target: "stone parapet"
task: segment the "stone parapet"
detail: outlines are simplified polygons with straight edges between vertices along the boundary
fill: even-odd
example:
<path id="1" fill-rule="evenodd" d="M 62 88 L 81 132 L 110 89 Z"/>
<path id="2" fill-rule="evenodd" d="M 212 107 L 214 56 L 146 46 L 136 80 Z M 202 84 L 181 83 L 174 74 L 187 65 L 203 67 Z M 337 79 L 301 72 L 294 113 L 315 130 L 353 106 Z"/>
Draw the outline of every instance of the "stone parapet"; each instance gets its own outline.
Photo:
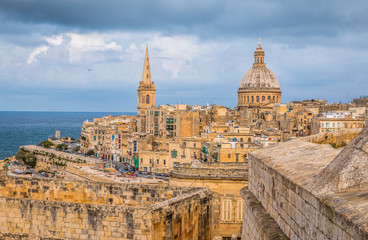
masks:
<path id="1" fill-rule="evenodd" d="M 236 180 L 243 181 L 248 179 L 248 163 L 211 163 L 207 164 L 203 163 L 198 166 L 192 166 L 192 164 L 182 164 L 174 166 L 174 170 L 170 173 L 170 177 L 174 178 L 201 179 L 211 179 L 216 180 L 214 179 L 223 180 Z"/>
<path id="2" fill-rule="evenodd" d="M 245 202 L 245 214 L 243 223 L 242 228 L 242 239 L 250 239 L 279 240 L 285 240 L 289 239 L 282 231 L 274 220 L 266 211 L 261 204 L 249 190 L 247 186 L 240 191 L 240 193 Z"/>
<path id="3" fill-rule="evenodd" d="M 308 142 L 320 144 L 330 144 L 336 148 L 345 146 L 357 136 L 362 130 L 363 129 L 344 129 L 346 130 L 342 130 L 330 132 L 326 132 L 313 135 L 300 138 L 298 139 Z"/>
<path id="4" fill-rule="evenodd" d="M 292 239 L 368 239 L 367 229 L 362 228 L 358 225 L 353 223 L 354 216 L 342 214 L 334 210 L 334 208 L 322 199 L 318 198 L 312 193 L 281 174 L 279 172 L 263 163 L 262 159 L 259 159 L 254 156 L 250 155 L 249 168 L 250 181 L 248 186 L 250 190 L 261 204 L 265 211 L 274 219 L 286 236 Z"/>
<path id="5" fill-rule="evenodd" d="M 122 184 L 56 180 L 32 178 L 22 178 L 1 176 L 0 187 L 0 238 L 9 239 L 120 239 L 199 239 L 203 240 L 210 239 L 210 233 L 211 216 L 209 208 L 213 194 L 206 188 L 175 187 L 165 185 L 143 184 Z"/>

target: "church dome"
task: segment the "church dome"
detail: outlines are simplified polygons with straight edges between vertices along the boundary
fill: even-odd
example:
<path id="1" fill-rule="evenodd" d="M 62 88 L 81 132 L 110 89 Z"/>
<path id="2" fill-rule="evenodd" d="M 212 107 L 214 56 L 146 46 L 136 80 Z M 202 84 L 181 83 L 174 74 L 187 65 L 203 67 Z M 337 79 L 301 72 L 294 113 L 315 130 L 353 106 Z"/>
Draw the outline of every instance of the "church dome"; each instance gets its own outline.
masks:
<path id="1" fill-rule="evenodd" d="M 259 42 L 256 50 L 254 54 L 254 62 L 253 66 L 243 77 L 240 84 L 239 89 L 259 90 L 264 89 L 279 89 L 280 87 L 279 83 L 276 77 L 272 71 L 267 68 L 264 62 L 264 52 Z"/>
<path id="2" fill-rule="evenodd" d="M 264 56 L 265 54 L 262 48 L 261 49 L 260 38 L 259 40 L 258 46 L 254 54 L 254 62 L 253 66 L 243 77 L 240 84 L 238 91 L 238 109 L 247 108 L 261 108 L 268 107 L 275 103 L 281 103 L 281 91 L 279 83 L 276 77 L 272 71 L 267 68 L 264 62 Z"/>
<path id="3" fill-rule="evenodd" d="M 271 89 L 280 88 L 279 83 L 276 77 L 273 72 L 266 67 L 262 67 L 258 66 L 260 67 L 254 67 L 249 70 L 243 77 L 240 84 L 239 88 L 254 89 L 266 89 L 273 88 Z"/>

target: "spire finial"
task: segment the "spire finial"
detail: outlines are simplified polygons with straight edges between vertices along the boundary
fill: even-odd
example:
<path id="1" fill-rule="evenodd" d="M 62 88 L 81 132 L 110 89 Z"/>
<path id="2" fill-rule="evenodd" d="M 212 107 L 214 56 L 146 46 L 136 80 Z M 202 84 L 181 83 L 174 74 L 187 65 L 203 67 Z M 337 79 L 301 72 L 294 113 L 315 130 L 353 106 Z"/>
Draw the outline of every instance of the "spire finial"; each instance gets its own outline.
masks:
<path id="1" fill-rule="evenodd" d="M 148 44 L 146 44 L 146 50 L 144 63 L 144 67 L 143 72 L 142 81 L 148 84 L 151 84 L 151 77 L 150 68 L 149 59 L 148 48 Z"/>
<path id="2" fill-rule="evenodd" d="M 258 38 L 258 46 L 261 47 L 261 38 Z"/>

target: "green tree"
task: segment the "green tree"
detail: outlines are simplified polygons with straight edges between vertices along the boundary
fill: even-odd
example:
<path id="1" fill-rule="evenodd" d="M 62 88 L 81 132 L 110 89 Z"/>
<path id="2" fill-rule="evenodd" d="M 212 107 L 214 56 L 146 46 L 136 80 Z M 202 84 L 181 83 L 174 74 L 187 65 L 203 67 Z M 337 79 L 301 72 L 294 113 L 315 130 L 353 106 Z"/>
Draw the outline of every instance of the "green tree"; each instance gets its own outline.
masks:
<path id="1" fill-rule="evenodd" d="M 46 140 L 38 144 L 41 146 L 45 148 L 50 148 L 51 146 L 55 146 L 54 143 L 50 142 L 52 141 Z"/>
<path id="2" fill-rule="evenodd" d="M 58 144 L 56 147 L 57 150 L 62 151 L 67 149 L 68 147 L 66 144 L 62 143 L 63 144 Z"/>
<path id="3" fill-rule="evenodd" d="M 37 157 L 33 154 L 34 153 L 29 151 L 24 149 L 25 148 L 20 148 L 16 156 L 16 159 L 22 162 L 26 165 L 32 168 L 34 168 L 35 167 L 37 162 Z"/>
<path id="4" fill-rule="evenodd" d="M 94 154 L 95 154 L 93 150 L 88 150 L 86 154 L 88 156 L 94 156 Z"/>

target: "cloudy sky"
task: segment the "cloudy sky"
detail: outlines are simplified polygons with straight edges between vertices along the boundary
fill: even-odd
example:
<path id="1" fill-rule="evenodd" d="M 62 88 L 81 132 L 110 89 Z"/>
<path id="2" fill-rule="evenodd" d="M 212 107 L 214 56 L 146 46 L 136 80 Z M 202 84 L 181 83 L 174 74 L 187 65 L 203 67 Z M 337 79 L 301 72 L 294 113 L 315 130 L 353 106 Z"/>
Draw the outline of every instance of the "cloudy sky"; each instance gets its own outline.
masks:
<path id="1" fill-rule="evenodd" d="M 345 1 L 341 0 L 305 0 L 301 1 L 289 0 L 268 1 L 262 0 L 145 0 L 98 0 L 0 0 L 0 110 L 53 111 L 115 111 L 119 112 L 136 111 L 138 82 L 141 81 L 146 43 L 149 49 L 152 77 L 156 85 L 156 104 L 167 104 L 186 103 L 190 105 L 212 103 L 233 107 L 237 106 L 237 91 L 241 78 L 252 67 L 254 51 L 260 37 L 266 54 L 265 60 L 267 65 L 277 76 L 282 90 L 282 102 L 323 97 L 330 102 L 347 102 L 353 98 L 368 94 L 368 5 L 366 0 Z"/>

